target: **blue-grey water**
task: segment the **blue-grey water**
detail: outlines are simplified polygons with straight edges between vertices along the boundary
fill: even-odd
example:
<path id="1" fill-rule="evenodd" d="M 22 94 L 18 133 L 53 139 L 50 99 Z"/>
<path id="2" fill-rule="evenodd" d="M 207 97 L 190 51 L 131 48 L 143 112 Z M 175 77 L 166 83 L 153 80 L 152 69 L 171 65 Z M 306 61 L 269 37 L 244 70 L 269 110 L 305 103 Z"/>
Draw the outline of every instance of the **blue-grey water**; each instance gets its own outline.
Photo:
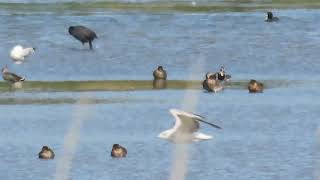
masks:
<path id="1" fill-rule="evenodd" d="M 221 126 L 223 130 L 218 130 L 202 125 L 202 131 L 215 136 L 213 140 L 189 144 L 186 180 L 200 179 L 204 180 L 221 179 L 262 180 L 285 179 L 310 180 L 319 178 L 319 114 L 320 61 L 319 56 L 320 42 L 320 13 L 319 9 L 273 9 L 273 13 L 281 19 L 276 23 L 263 22 L 266 9 L 261 9 L 246 11 L 202 11 L 198 12 L 173 10 L 163 11 L 153 11 L 117 9 L 67 9 L 52 8 L 48 10 L 39 7 L 34 10 L 29 4 L 39 1 L 16 1 L 26 3 L 25 9 L 19 4 L 3 8 L 7 4 L 0 4 L 0 66 L 8 65 L 10 70 L 26 77 L 27 81 L 41 81 L 130 80 L 152 80 L 152 71 L 160 64 L 168 71 L 168 79 L 186 80 L 190 79 L 202 80 L 206 72 L 218 70 L 221 65 L 225 66 L 233 81 L 254 79 L 261 80 L 297 80 L 305 82 L 284 87 L 267 88 L 262 94 L 250 94 L 244 89 L 227 89 L 220 93 L 212 94 L 199 90 L 190 90 L 196 97 L 194 112 L 203 115 L 210 121 Z M 0 95 L 0 180 L 35 180 L 54 179 L 57 167 L 65 151 L 64 143 L 78 113 L 83 113 L 78 139 L 71 162 L 68 178 L 76 180 L 99 179 L 125 179 L 164 180 L 169 179 L 173 163 L 174 145 L 157 137 L 158 133 L 171 127 L 174 121 L 167 109 L 184 107 L 190 97 L 186 95 L 187 90 L 99 91 L 78 92 L 22 91 L 3 91 Z M 94 51 L 88 51 L 88 44 L 84 46 L 68 34 L 68 26 L 81 24 L 94 29 L 98 36 L 94 43 Z M 36 53 L 27 58 L 25 63 L 18 65 L 13 63 L 9 56 L 10 49 L 17 44 L 37 47 Z M 113 143 L 118 143 L 128 148 L 128 156 L 123 159 L 111 159 L 110 152 Z M 54 149 L 56 156 L 54 160 L 45 161 L 38 159 L 37 154 L 43 145 L 47 145 Z M 88 103 L 77 105 L 77 101 L 83 98 L 88 99 Z"/>

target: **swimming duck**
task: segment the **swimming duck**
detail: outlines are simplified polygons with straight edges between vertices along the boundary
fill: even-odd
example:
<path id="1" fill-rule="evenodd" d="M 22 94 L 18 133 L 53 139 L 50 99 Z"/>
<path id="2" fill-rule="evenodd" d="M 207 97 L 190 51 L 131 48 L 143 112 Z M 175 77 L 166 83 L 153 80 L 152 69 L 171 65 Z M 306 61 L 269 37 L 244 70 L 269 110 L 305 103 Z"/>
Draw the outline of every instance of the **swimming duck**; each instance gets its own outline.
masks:
<path id="1" fill-rule="evenodd" d="M 14 46 L 10 52 L 10 57 L 14 60 L 16 64 L 21 64 L 28 55 L 29 57 L 29 55 L 34 53 L 35 52 L 35 48 L 31 47 L 28 47 L 24 48 L 24 47 L 20 45 L 15 45 L 17 46 Z"/>
<path id="2" fill-rule="evenodd" d="M 118 144 L 114 144 L 112 148 L 111 155 L 113 157 L 118 157 L 116 158 L 121 157 L 126 157 L 127 153 L 127 152 L 126 148 L 125 148 Z"/>
<path id="3" fill-rule="evenodd" d="M 93 49 L 92 45 L 92 41 L 97 37 L 96 33 L 90 29 L 84 26 L 70 26 L 68 31 L 70 32 L 68 33 L 78 40 L 83 44 L 88 42 L 91 50 Z"/>
<path id="4" fill-rule="evenodd" d="M 274 22 L 279 20 L 279 18 L 278 17 L 274 17 L 272 12 L 267 12 L 267 13 L 266 17 L 265 22 Z"/>
<path id="5" fill-rule="evenodd" d="M 249 84 L 248 85 L 248 89 L 250 93 L 262 93 L 263 91 L 263 89 L 264 85 L 262 83 L 255 80 L 250 80 Z"/>
<path id="6" fill-rule="evenodd" d="M 161 79 L 166 80 L 167 79 L 167 75 L 166 70 L 164 70 L 162 66 L 158 66 L 158 67 L 155 71 L 154 69 L 153 75 L 154 79 Z"/>
<path id="7" fill-rule="evenodd" d="M 2 67 L 2 76 L 4 80 L 10 82 L 10 83 L 14 83 L 22 81 L 25 81 L 25 78 L 17 75 L 13 73 L 9 72 L 9 70 L 7 66 L 6 65 L 3 69 Z"/>
<path id="8" fill-rule="evenodd" d="M 212 73 L 207 73 L 206 75 L 206 79 L 204 80 L 202 84 L 204 89 L 208 91 L 209 92 L 215 92 L 222 91 L 224 86 L 220 85 L 219 80 L 217 80 L 216 74 Z"/>
<path id="9" fill-rule="evenodd" d="M 231 75 L 225 73 L 225 69 L 224 66 L 221 66 L 220 71 L 216 73 L 216 78 L 220 81 L 229 81 L 231 79 Z"/>
<path id="10" fill-rule="evenodd" d="M 47 146 L 43 146 L 41 151 L 40 151 L 38 155 L 40 159 L 54 159 L 55 155 L 52 149 L 51 149 Z"/>

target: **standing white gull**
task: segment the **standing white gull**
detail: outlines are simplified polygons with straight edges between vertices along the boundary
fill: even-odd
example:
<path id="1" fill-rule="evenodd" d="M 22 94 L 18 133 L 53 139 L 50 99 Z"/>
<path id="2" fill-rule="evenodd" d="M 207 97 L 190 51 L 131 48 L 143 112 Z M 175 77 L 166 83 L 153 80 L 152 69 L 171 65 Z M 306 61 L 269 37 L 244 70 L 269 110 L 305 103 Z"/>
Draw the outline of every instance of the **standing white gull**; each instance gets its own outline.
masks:
<path id="1" fill-rule="evenodd" d="M 212 136 L 207 135 L 199 132 L 196 132 L 199 130 L 200 126 L 199 122 L 201 122 L 207 124 L 216 128 L 220 129 L 222 128 L 214 124 L 208 122 L 203 119 L 205 118 L 199 115 L 198 115 L 175 109 L 169 109 L 170 113 L 174 116 L 175 120 L 175 124 L 173 128 L 162 132 L 157 136 L 160 138 L 165 139 L 175 143 L 189 143 L 204 140 L 212 139 Z"/>
<path id="2" fill-rule="evenodd" d="M 29 56 L 29 55 L 34 53 L 35 52 L 35 48 L 31 47 L 28 47 L 24 48 L 24 47 L 20 45 L 15 45 L 17 46 L 14 46 L 12 50 L 10 52 L 10 57 L 14 60 L 16 64 L 20 64 L 24 61 L 25 57 Z"/>

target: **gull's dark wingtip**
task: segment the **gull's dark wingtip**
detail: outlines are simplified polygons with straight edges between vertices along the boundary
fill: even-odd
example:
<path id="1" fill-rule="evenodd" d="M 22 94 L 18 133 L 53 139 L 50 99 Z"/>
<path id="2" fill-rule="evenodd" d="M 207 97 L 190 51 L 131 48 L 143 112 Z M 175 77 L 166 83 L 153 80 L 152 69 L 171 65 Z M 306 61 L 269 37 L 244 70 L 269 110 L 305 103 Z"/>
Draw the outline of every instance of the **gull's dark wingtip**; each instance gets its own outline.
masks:
<path id="1" fill-rule="evenodd" d="M 212 123 L 208 123 L 210 122 L 207 123 L 213 127 L 218 128 L 216 129 L 221 129 L 223 128 L 219 126 Z"/>
<path id="2" fill-rule="evenodd" d="M 199 119 L 197 120 L 204 123 L 205 123 L 212 126 L 213 127 L 218 128 L 216 129 L 221 129 L 223 128 L 219 126 L 209 122 Z"/>
<path id="3" fill-rule="evenodd" d="M 214 126 L 218 129 L 222 129 L 222 127 L 216 125 Z"/>

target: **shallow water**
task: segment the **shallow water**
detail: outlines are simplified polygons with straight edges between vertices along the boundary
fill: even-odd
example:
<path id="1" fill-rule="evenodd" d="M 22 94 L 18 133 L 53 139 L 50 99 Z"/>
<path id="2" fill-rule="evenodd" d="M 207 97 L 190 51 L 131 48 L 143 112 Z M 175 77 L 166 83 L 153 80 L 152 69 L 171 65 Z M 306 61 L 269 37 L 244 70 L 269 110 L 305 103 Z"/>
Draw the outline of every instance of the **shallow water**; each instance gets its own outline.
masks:
<path id="1" fill-rule="evenodd" d="M 56 169 L 64 154 L 65 147 L 64 142 L 70 132 L 79 130 L 79 139 L 73 135 L 69 144 L 76 142 L 75 152 L 70 152 L 73 157 L 70 172 L 67 178 L 76 180 L 95 179 L 169 179 L 173 159 L 174 145 L 157 137 L 158 133 L 173 126 L 173 117 L 168 113 L 169 108 L 191 107 L 185 104 L 191 102 L 195 107 L 193 111 L 204 116 L 210 121 L 221 126 L 223 130 L 218 130 L 202 125 L 203 132 L 215 136 L 213 140 L 193 144 L 189 146 L 186 179 L 226 179 L 260 180 L 279 179 L 290 179 L 309 180 L 319 178 L 319 144 L 318 121 L 319 113 L 320 61 L 318 57 L 320 32 L 318 31 L 320 14 L 319 9 L 274 9 L 274 13 L 281 19 L 278 23 L 267 23 L 263 22 L 265 9 L 258 3 L 248 3 L 244 6 L 259 6 L 248 11 L 244 8 L 240 10 L 234 5 L 227 8 L 190 10 L 178 8 L 168 8 L 166 3 L 161 10 L 148 9 L 149 4 L 135 4 L 127 6 L 142 6 L 142 8 L 126 7 L 115 8 L 113 3 L 106 3 L 105 8 L 96 8 L 97 4 L 93 3 L 88 8 L 82 7 L 68 8 L 71 4 L 51 5 L 45 11 L 46 4 L 35 5 L 40 1 L 27 1 L 26 7 L 19 4 L 0 4 L 0 52 L 1 66 L 8 65 L 11 71 L 25 76 L 27 80 L 20 89 L 11 88 L 8 83 L 0 82 L 0 179 L 33 180 L 54 179 Z M 233 76 L 225 91 L 216 94 L 206 93 L 201 88 L 201 82 L 206 72 L 218 70 L 221 65 L 225 65 L 227 72 Z M 99 38 L 94 41 L 94 51 L 88 51 L 88 45 L 83 46 L 68 34 L 67 27 L 77 24 L 83 24 L 95 30 Z M 36 46 L 37 52 L 20 65 L 13 64 L 8 55 L 9 50 L 17 43 Z M 152 70 L 162 64 L 168 72 L 169 81 L 167 89 L 157 90 L 152 88 Z M 245 88 L 248 80 L 252 78 L 262 80 L 266 86 L 265 92 L 261 94 L 249 94 Z M 128 157 L 124 159 L 112 159 L 109 154 L 113 143 L 118 143 L 128 148 Z M 37 155 L 43 145 L 48 145 L 54 149 L 57 158 L 50 161 L 38 160 Z M 76 120 L 82 121 L 78 127 Z"/>
<path id="2" fill-rule="evenodd" d="M 231 13 L 227 12 L 223 13 L 155 13 L 116 11 L 105 11 L 101 13 L 82 15 L 73 14 L 69 15 L 61 14 L 18 14 L 2 15 L 0 22 L 2 26 L 0 33 L 1 44 L 0 55 L 2 65 L 7 64 L 12 71 L 26 76 L 27 80 L 40 80 L 44 81 L 61 80 L 151 79 L 152 70 L 160 64 L 168 70 L 170 79 L 187 79 L 194 64 L 199 63 L 203 68 L 196 71 L 196 79 L 202 79 L 205 72 L 216 70 L 221 65 L 225 65 L 228 72 L 235 74 L 234 79 L 248 79 L 252 78 L 267 79 L 314 79 L 319 73 L 318 43 L 320 35 L 318 31 L 319 24 L 318 20 L 320 15 L 318 10 L 275 10 L 275 14 L 281 18 L 280 23 L 266 23 L 262 20 L 265 16 L 263 11 L 241 13 L 237 12 Z M 67 33 L 68 26 L 82 24 L 92 28 L 97 32 L 99 38 L 94 43 L 94 51 L 88 51 L 88 45 L 83 46 Z M 17 43 L 25 45 L 34 45 L 38 52 L 26 60 L 27 62 L 21 65 L 14 65 L 9 58 L 8 52 Z"/>
<path id="3" fill-rule="evenodd" d="M 209 94 L 195 89 L 199 99 L 199 103 L 195 111 L 207 117 L 207 119 L 223 127 L 222 131 L 203 126 L 205 132 L 215 136 L 214 140 L 194 144 L 190 146 L 189 170 L 186 179 L 258 179 L 276 179 L 280 178 L 301 179 L 313 179 L 318 158 L 317 147 L 317 122 L 319 102 L 311 100 L 320 95 L 316 88 L 308 90 L 304 88 L 294 89 L 281 88 L 269 90 L 262 94 L 250 94 L 243 90 L 228 90 L 219 94 Z M 84 123 L 74 157 L 70 174 L 71 179 L 167 179 L 170 171 L 173 145 L 156 137 L 159 132 L 170 127 L 173 121 L 167 110 L 171 108 L 180 107 L 184 97 L 184 90 L 164 90 L 162 91 L 110 92 L 86 93 L 87 98 L 103 99 L 107 102 L 90 104 L 85 108 L 90 114 Z M 2 172 L 1 179 L 52 179 L 58 159 L 63 153 L 63 139 L 69 128 L 73 114 L 78 108 L 74 105 L 67 102 L 61 104 L 57 103 L 19 105 L 3 105 L 0 111 L 2 115 L 0 149 L 2 162 L 0 166 Z M 109 157 L 110 150 L 113 143 L 119 143 L 125 145 L 129 150 L 128 158 L 116 160 Z M 52 161 L 41 161 L 37 159 L 37 153 L 43 144 L 51 145 L 56 153 L 56 159 Z M 58 98 L 69 97 L 80 98 L 82 93 L 45 93 L 37 94 L 37 98 L 54 97 Z M 20 93 L 19 97 L 28 96 Z M 290 98 L 292 103 L 287 103 Z"/>

